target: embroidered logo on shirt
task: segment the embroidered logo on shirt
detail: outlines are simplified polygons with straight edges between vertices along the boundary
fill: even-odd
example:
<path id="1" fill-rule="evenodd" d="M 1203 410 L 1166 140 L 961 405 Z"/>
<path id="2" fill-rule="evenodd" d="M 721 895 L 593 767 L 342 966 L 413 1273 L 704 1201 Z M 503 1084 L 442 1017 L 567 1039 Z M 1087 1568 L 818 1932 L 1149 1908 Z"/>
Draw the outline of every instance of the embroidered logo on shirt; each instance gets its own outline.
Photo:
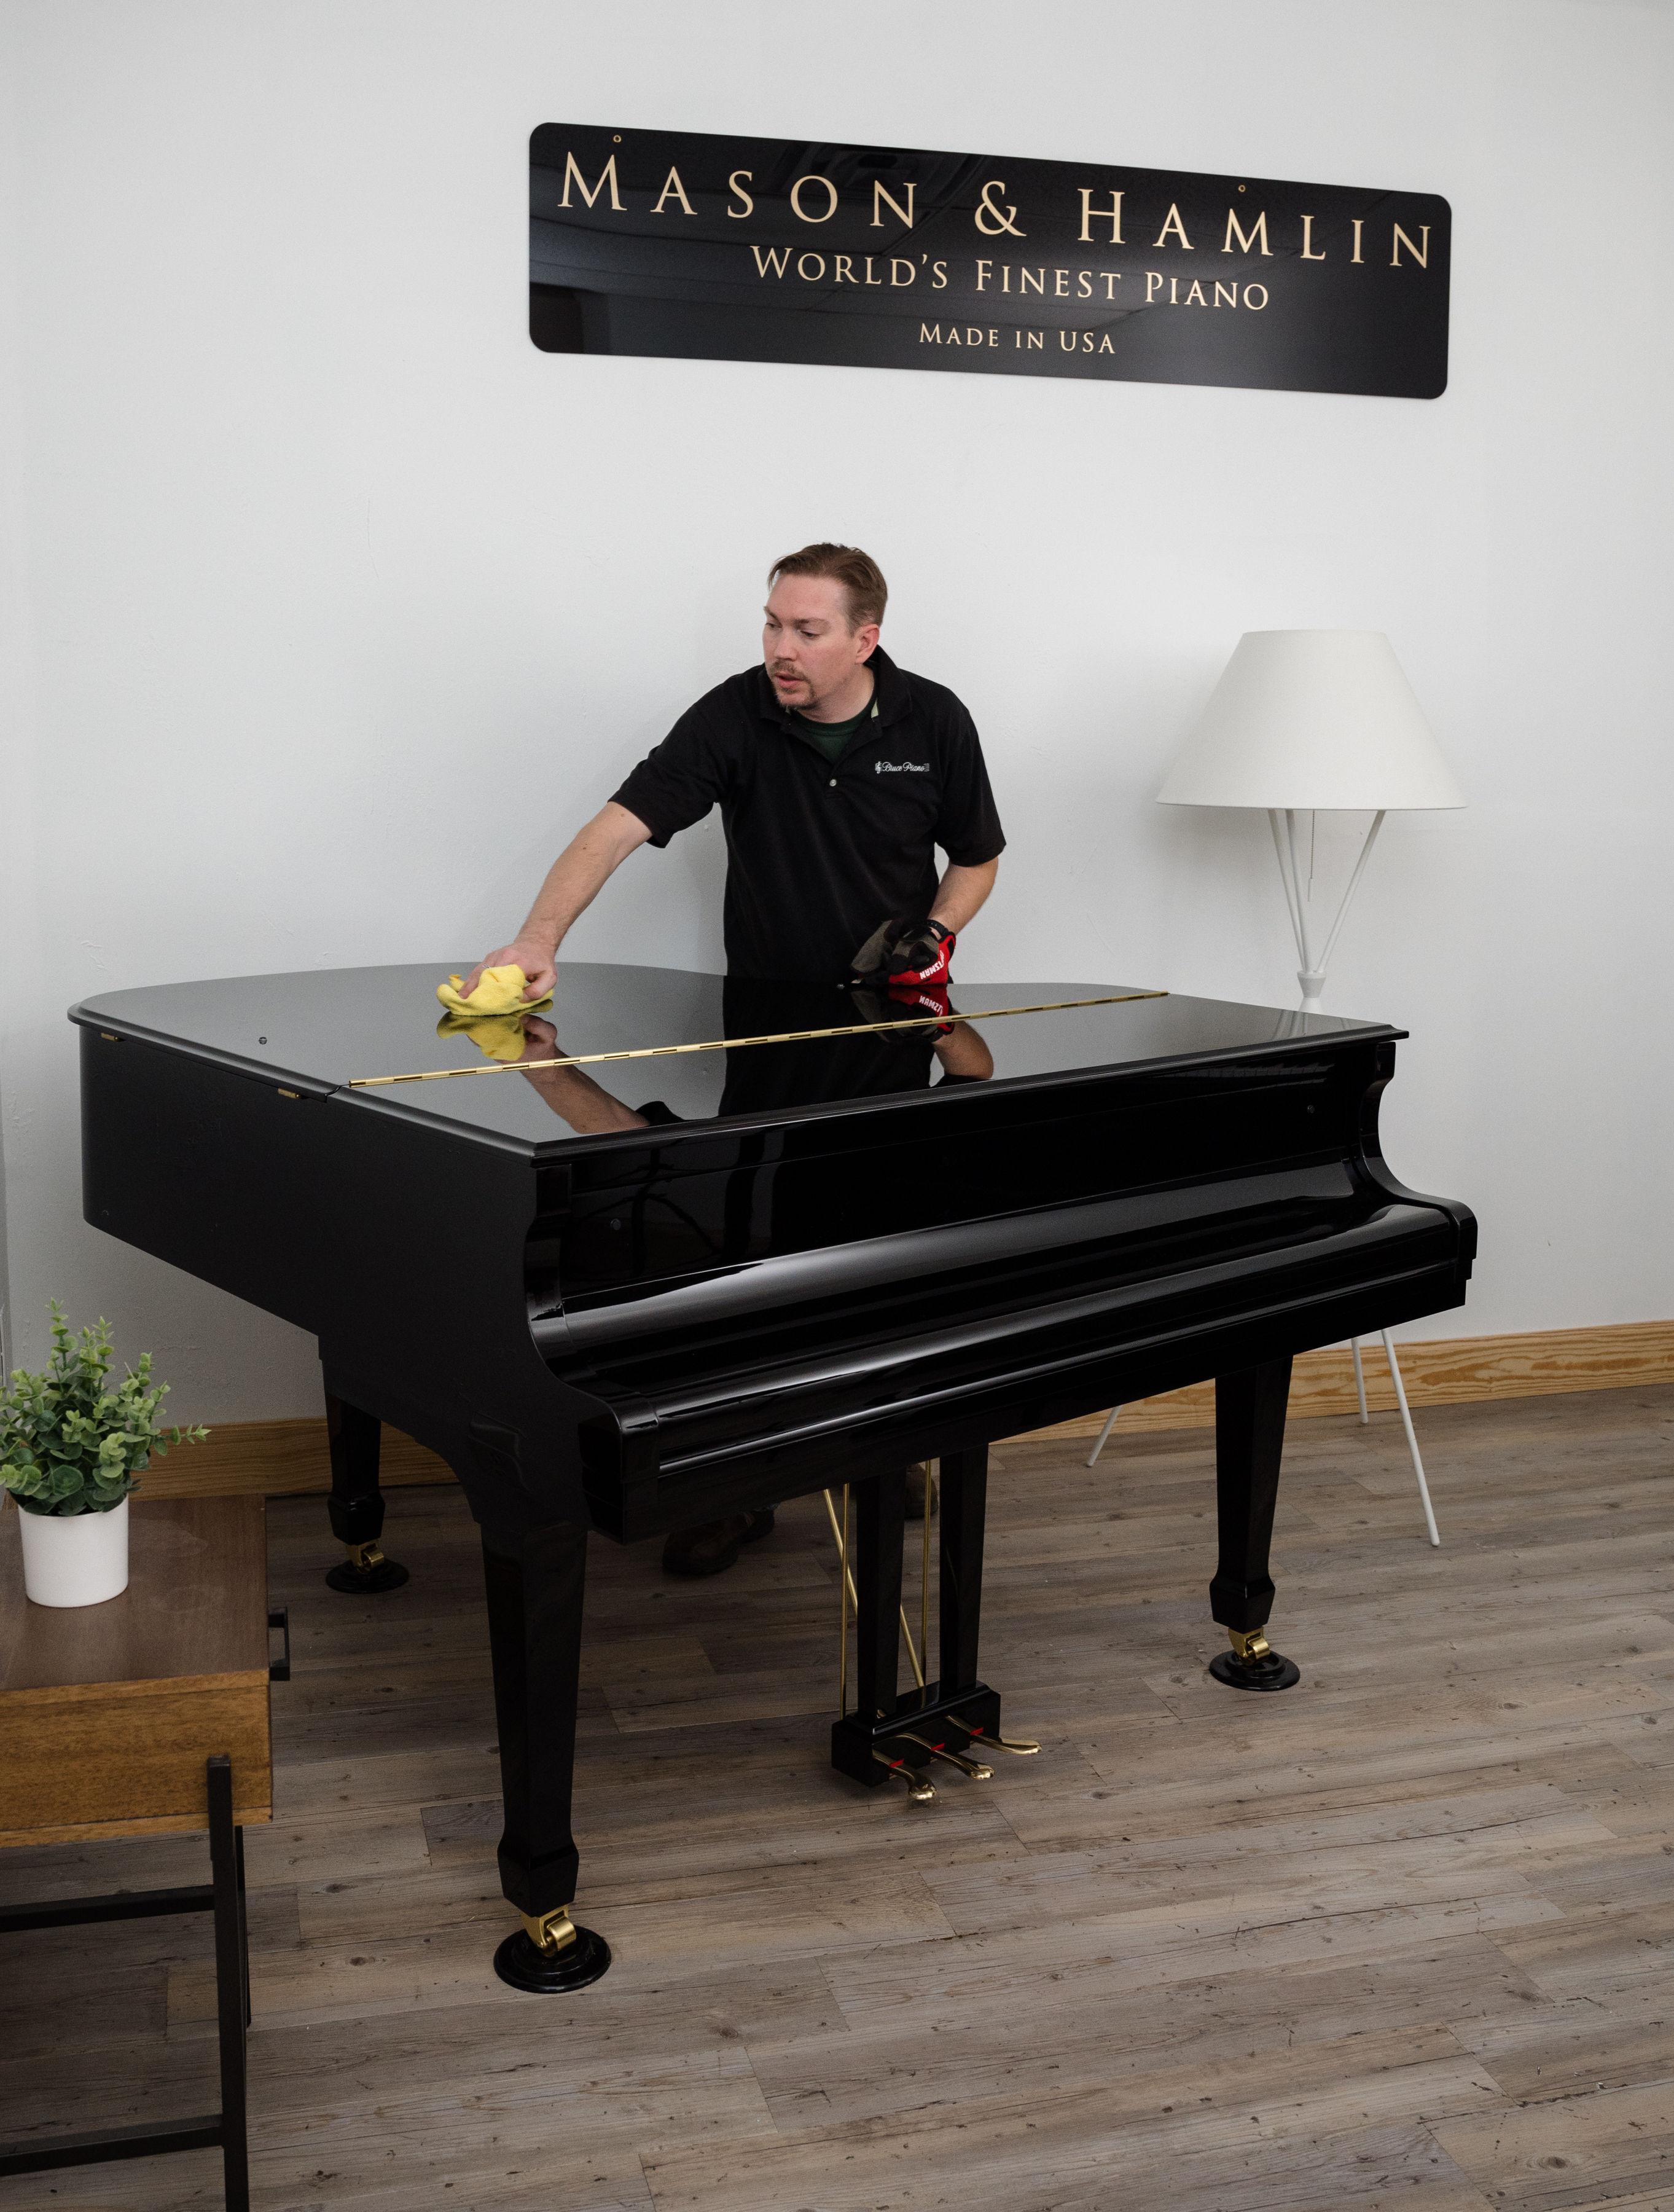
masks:
<path id="1" fill-rule="evenodd" d="M 875 774 L 881 775 L 886 773 L 909 773 L 929 774 L 929 763 L 916 763 L 909 762 L 898 763 L 879 760 L 875 763 Z"/>

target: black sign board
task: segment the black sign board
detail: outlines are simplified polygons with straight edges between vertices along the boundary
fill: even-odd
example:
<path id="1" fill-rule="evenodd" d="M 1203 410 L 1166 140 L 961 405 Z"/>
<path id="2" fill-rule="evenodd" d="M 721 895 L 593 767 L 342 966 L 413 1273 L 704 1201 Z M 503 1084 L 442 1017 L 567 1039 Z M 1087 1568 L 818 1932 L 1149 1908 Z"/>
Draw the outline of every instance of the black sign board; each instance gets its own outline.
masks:
<path id="1" fill-rule="evenodd" d="M 1446 387 L 1450 208 L 1434 195 L 992 156 L 549 124 L 531 134 L 531 336 L 543 350 L 937 369 L 1434 398 Z"/>

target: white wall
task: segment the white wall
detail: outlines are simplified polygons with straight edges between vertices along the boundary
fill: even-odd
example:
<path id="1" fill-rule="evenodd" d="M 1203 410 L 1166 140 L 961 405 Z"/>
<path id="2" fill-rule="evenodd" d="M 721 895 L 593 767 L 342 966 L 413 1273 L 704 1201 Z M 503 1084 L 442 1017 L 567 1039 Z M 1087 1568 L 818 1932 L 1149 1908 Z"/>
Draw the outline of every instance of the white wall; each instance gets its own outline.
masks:
<path id="1" fill-rule="evenodd" d="M 1391 823 L 1337 960 L 1327 1004 L 1411 1026 L 1385 1122 L 1397 1171 L 1479 1208 L 1483 1253 L 1471 1307 L 1418 1334 L 1562 1327 L 1670 1314 L 1669 767 L 1671 18 L 1664 8 L 1563 0 L 936 0 L 814 8 L 799 0 L 14 0 L 1 32 L 11 210 L 0 235 L 0 704 L 8 715 L 0 1056 L 11 1296 L 22 1355 L 39 1353 L 50 1291 L 156 1349 L 181 1415 L 254 1418 L 318 1405 L 310 1342 L 82 1225 L 69 1001 L 101 987 L 295 966 L 468 957 L 510 931 L 555 844 L 698 691 L 754 656 L 762 568 L 788 544 L 828 534 L 873 550 L 892 580 L 891 650 L 962 692 L 985 733 L 1012 844 L 994 902 L 966 943 L 967 978 L 1071 971 L 1285 1003 L 1295 966 L 1265 822 L 1157 809 L 1149 793 L 1241 630 L 1359 624 L 1388 630 L 1475 805 Z M 538 355 L 525 336 L 526 137 L 546 118 L 928 145 L 1440 191 L 1455 211 L 1453 384 L 1439 402 Z M 629 866 L 573 937 L 575 953 L 701 966 L 717 958 L 719 845 L 713 824 Z"/>

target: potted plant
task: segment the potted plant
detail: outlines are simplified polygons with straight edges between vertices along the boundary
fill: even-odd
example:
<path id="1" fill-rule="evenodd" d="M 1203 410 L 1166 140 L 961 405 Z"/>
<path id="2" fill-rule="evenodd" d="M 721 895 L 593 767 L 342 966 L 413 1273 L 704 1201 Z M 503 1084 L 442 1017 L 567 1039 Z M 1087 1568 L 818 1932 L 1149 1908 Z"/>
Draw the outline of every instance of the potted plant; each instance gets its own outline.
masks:
<path id="1" fill-rule="evenodd" d="M 168 1385 L 151 1386 L 149 1353 L 112 1389 L 108 1377 L 114 1354 L 104 1319 L 73 1337 L 57 1300 L 50 1305 L 53 1350 L 47 1371 L 39 1375 L 16 1370 L 0 1396 L 0 1481 L 20 1508 L 26 1595 L 36 1603 L 61 1607 L 98 1604 L 120 1595 L 128 1584 L 127 1499 L 154 1453 L 161 1455 L 173 1443 L 204 1438 L 206 1428 L 162 1430 L 155 1417 Z"/>

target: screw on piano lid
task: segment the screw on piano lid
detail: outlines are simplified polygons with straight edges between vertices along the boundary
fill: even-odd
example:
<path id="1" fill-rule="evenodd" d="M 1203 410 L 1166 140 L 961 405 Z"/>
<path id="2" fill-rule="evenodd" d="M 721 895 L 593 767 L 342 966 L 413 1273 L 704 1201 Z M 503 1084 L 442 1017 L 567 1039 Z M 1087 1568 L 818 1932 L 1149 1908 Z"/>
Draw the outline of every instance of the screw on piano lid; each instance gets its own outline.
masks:
<path id="1" fill-rule="evenodd" d="M 264 1045 L 268 1042 L 268 1039 L 266 1036 L 260 1036 L 258 1040 L 258 1043 Z"/>

